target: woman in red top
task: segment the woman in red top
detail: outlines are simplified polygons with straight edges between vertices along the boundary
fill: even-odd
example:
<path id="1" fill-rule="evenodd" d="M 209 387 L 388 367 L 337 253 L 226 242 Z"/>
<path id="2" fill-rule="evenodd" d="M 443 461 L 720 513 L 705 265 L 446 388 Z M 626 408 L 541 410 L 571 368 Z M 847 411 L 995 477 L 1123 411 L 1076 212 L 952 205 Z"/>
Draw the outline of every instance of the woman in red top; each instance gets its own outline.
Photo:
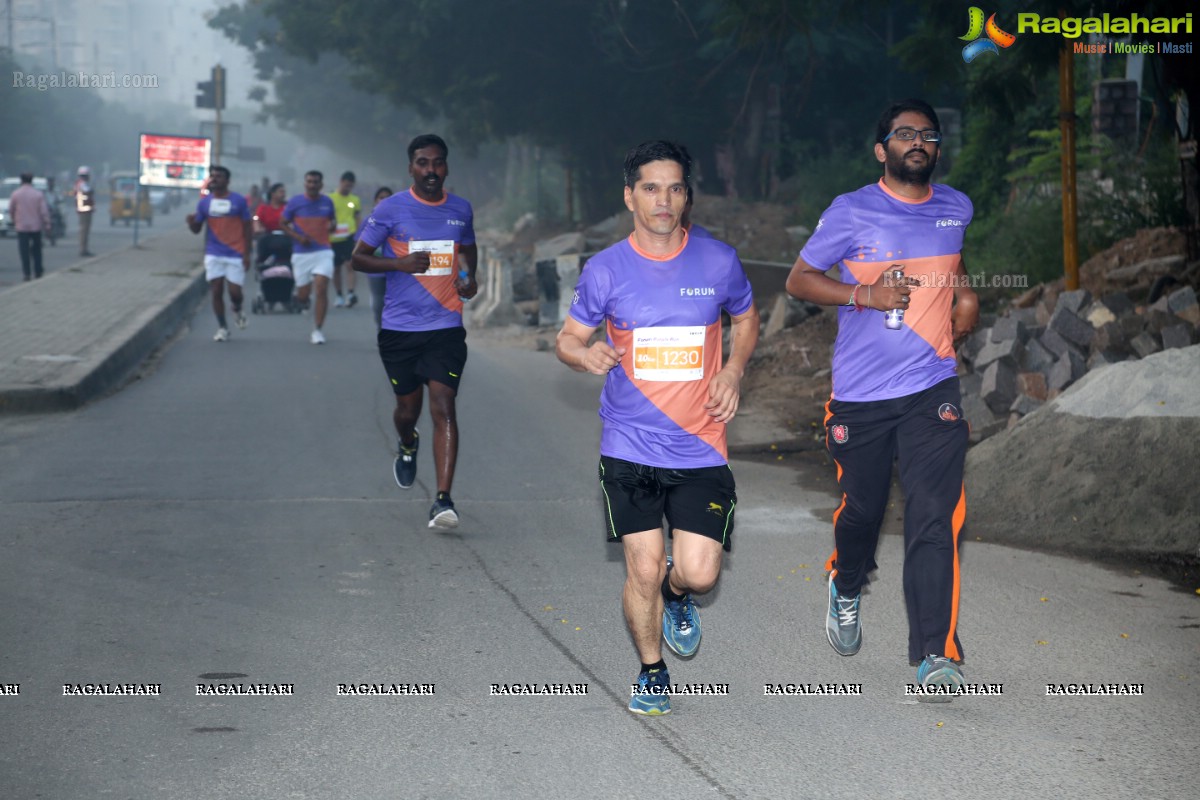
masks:
<path id="1" fill-rule="evenodd" d="M 286 203 L 286 192 L 283 183 L 276 183 L 270 187 L 268 194 L 268 201 L 259 205 L 255 211 L 254 218 L 254 232 L 259 235 L 281 230 L 280 221 L 282 211 Z"/>
<path id="2" fill-rule="evenodd" d="M 274 263 L 289 263 L 291 250 L 290 241 L 281 227 L 281 216 L 287 200 L 285 186 L 281 183 L 276 183 L 268 190 L 268 202 L 260 204 L 254 214 L 253 222 L 254 232 L 258 240 L 258 263 L 264 263 L 273 253 L 276 257 Z"/>

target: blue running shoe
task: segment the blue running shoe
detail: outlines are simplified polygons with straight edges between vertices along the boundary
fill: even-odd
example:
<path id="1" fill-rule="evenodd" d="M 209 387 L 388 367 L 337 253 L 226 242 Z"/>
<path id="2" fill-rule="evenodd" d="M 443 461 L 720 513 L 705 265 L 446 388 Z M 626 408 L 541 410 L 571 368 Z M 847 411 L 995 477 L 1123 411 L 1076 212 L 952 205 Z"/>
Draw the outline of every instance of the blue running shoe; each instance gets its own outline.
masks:
<path id="1" fill-rule="evenodd" d="M 670 713 L 669 691 L 670 683 L 669 673 L 665 668 L 639 674 L 637 682 L 631 689 L 631 698 L 628 709 L 635 714 L 656 716 Z"/>
<path id="2" fill-rule="evenodd" d="M 680 657 L 689 657 L 695 654 L 699 646 L 702 634 L 700 616 L 697 608 L 689 593 L 685 594 L 681 601 L 669 601 L 664 598 L 664 606 L 662 622 L 663 637 L 670 650 Z M 673 566 L 673 559 L 667 556 L 667 569 L 668 575 Z"/>
<path id="3" fill-rule="evenodd" d="M 837 653 L 844 656 L 850 656 L 856 654 L 862 646 L 862 627 L 859 611 L 861 592 L 851 597 L 839 594 L 834 581 L 835 571 L 830 573 L 829 582 L 829 596 L 826 623 L 826 629 L 828 640 Z"/>
<path id="4" fill-rule="evenodd" d="M 948 690 L 953 690 L 964 686 L 964 677 L 959 667 L 951 660 L 945 657 L 930 654 L 926 656 L 918 667 L 917 674 L 917 682 L 923 689 L 940 688 L 944 687 Z M 925 694 L 917 698 L 923 702 L 950 702 L 953 694 Z"/>

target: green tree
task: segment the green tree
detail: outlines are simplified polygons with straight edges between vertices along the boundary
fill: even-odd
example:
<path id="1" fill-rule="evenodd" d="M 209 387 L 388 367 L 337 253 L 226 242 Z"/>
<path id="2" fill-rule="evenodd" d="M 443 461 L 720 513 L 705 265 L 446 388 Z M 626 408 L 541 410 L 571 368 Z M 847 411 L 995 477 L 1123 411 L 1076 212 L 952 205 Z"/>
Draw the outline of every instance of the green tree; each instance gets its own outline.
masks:
<path id="1" fill-rule="evenodd" d="M 514 138 L 556 154 L 575 176 L 587 219 L 619 209 L 620 160 L 636 141 L 662 137 L 684 141 L 698 161 L 703 191 L 726 191 L 750 198 L 768 197 L 814 158 L 853 141 L 867 149 L 873 117 L 892 94 L 913 94 L 921 81 L 910 69 L 892 63 L 887 48 L 912 26 L 911 3 L 866 2 L 829 8 L 812 0 L 565 0 L 547 6 L 514 0 L 349 0 L 333 5 L 306 0 L 251 0 L 222 9 L 212 23 L 255 52 L 261 76 L 274 78 L 278 99 L 267 111 L 301 126 L 313 103 L 299 100 L 318 83 L 305 77 L 305 68 L 333 66 L 329 53 L 343 59 L 352 83 L 391 108 L 412 110 L 467 148 Z M 338 114 L 341 125 L 364 117 Z"/>

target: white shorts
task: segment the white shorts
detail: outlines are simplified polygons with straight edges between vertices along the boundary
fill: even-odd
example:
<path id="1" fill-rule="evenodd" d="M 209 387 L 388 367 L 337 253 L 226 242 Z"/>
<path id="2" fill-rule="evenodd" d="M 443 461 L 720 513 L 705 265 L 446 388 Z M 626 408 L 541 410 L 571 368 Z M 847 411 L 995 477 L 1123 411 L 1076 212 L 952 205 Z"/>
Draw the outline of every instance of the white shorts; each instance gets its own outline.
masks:
<path id="1" fill-rule="evenodd" d="M 309 253 L 293 253 L 291 261 L 296 288 L 304 287 L 312 283 L 314 274 L 328 278 L 332 278 L 334 269 L 333 254 L 331 248 Z"/>
<path id="2" fill-rule="evenodd" d="M 206 254 L 204 261 L 207 281 L 223 278 L 230 283 L 240 286 L 244 285 L 245 275 L 245 268 L 242 258 L 226 257 Z"/>

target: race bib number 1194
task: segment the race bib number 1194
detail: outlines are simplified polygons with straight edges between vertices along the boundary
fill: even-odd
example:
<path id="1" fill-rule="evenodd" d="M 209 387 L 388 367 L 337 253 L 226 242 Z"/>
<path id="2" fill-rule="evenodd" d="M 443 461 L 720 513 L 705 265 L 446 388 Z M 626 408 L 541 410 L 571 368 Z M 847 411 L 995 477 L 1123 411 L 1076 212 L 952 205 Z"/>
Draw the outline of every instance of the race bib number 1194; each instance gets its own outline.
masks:
<path id="1" fill-rule="evenodd" d="M 633 339 L 634 378 L 647 381 L 695 381 L 703 378 L 705 328 L 701 326 L 666 326 L 635 329 Z"/>
<path id="2" fill-rule="evenodd" d="M 430 241 L 413 241 L 409 243 L 409 252 L 427 251 L 430 255 L 430 263 L 426 272 L 415 274 L 416 278 L 429 277 L 440 277 L 452 274 L 454 261 L 454 242 L 450 240 L 434 240 Z"/>

